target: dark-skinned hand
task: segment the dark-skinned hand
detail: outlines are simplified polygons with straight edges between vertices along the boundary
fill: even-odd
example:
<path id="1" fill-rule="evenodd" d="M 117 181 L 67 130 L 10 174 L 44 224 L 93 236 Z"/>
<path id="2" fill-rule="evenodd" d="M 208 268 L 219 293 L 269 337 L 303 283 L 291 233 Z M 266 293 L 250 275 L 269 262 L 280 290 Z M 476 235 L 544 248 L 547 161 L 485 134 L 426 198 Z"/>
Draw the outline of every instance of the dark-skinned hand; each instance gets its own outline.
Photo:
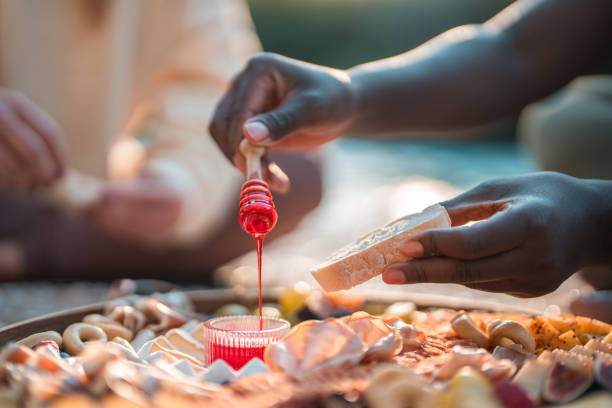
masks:
<path id="1" fill-rule="evenodd" d="M 245 136 L 255 144 L 281 150 L 298 149 L 310 149 L 340 136 L 347 127 L 350 115 L 352 101 L 348 75 L 343 71 L 307 63 L 270 53 L 263 53 L 252 58 L 244 69 L 233 81 L 229 89 L 217 106 L 209 130 L 224 154 L 244 173 L 245 169 L 244 159 L 238 152 L 238 145 Z M 264 177 L 273 189 L 285 193 L 289 187 L 289 180 L 281 169 L 264 156 L 263 161 Z"/>
<path id="2" fill-rule="evenodd" d="M 429 282 L 462 284 L 471 288 L 493 292 L 502 292 L 521 297 L 539 296 L 553 291 L 568 277 L 582 267 L 610 263 L 612 255 L 610 228 L 612 193 L 610 183 L 592 180 L 581 180 L 555 173 L 537 173 L 528 175 L 486 182 L 459 196 L 443 203 L 451 217 L 453 228 L 432 230 L 417 234 L 406 243 L 403 250 L 412 260 L 387 266 L 382 278 L 388 284 L 399 284 Z M 471 225 L 464 225 L 471 221 L 481 221 Z"/>

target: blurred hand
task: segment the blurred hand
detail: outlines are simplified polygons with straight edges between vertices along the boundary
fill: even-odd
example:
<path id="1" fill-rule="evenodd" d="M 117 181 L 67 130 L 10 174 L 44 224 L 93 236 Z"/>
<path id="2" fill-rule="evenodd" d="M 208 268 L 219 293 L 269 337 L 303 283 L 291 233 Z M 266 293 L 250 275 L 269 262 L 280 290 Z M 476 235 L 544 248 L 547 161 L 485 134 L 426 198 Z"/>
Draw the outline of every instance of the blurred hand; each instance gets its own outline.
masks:
<path id="1" fill-rule="evenodd" d="M 608 290 L 609 291 L 600 291 L 586 295 L 581 296 L 573 300 L 570 306 L 572 313 L 583 316 L 591 317 L 608 323 L 612 323 L 612 291 Z M 612 273 L 612 269 L 608 272 Z"/>
<path id="2" fill-rule="evenodd" d="M 592 181 L 577 179 L 555 173 L 537 173 L 532 175 L 489 181 L 443 204 L 447 208 L 454 227 L 471 221 L 484 220 L 471 226 L 464 226 L 448 229 L 432 230 L 417 234 L 406 243 L 402 251 L 413 260 L 388 266 L 383 274 L 383 280 L 390 284 L 398 284 L 423 282 L 456 283 L 484 291 L 502 292 L 521 297 L 537 296 L 553 291 L 569 276 L 583 266 L 600 262 L 610 254 L 603 225 L 605 210 L 601 210 L 603 202 L 610 202 L 610 196 L 603 197 Z"/>
<path id="3" fill-rule="evenodd" d="M 306 63 L 270 53 L 263 53 L 252 58 L 244 69 L 233 81 L 229 89 L 219 103 L 210 126 L 210 132 L 223 152 L 243 173 L 245 169 L 244 159 L 238 152 L 238 145 L 243 137 L 250 139 L 254 144 L 277 149 L 310 149 L 340 136 L 348 126 L 353 105 L 348 75 L 343 71 Z M 286 191 L 288 187 L 288 177 L 264 156 L 263 161 L 265 172 L 264 177 L 275 191 Z"/>
<path id="4" fill-rule="evenodd" d="M 21 94 L 7 89 L 0 88 L 0 188 L 15 188 L 30 189 L 48 185 L 61 176 L 65 165 L 64 153 L 61 138 L 61 130 L 51 117 Z"/>
<path id="5" fill-rule="evenodd" d="M 159 181 L 152 179 L 138 179 L 111 183 L 102 194 L 99 200 L 84 211 L 84 216 L 97 226 L 120 238 L 139 243 L 155 243 L 170 233 L 179 219 L 181 211 L 181 198 L 177 192 Z"/>

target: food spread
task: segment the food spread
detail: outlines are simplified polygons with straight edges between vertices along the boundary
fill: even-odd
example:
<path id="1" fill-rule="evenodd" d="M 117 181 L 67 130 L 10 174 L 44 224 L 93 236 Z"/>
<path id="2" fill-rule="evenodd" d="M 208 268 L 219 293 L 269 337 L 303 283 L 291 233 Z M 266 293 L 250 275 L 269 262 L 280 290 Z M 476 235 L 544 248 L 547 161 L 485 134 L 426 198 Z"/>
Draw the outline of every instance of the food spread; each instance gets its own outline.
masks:
<path id="1" fill-rule="evenodd" d="M 193 311 L 187 296 L 177 293 L 147 297 L 132 296 L 109 302 L 103 313 L 86 315 L 81 322 L 67 324 L 64 330 L 35 333 L 3 347 L 0 359 L 0 406 L 42 406 L 57 407 L 80 406 L 239 406 L 266 407 L 278 406 L 459 407 L 530 407 L 548 403 L 565 403 L 578 398 L 592 388 L 612 391 L 612 326 L 596 320 L 568 315 L 536 316 L 515 313 L 469 312 L 446 309 L 417 310 L 409 301 L 387 305 L 371 304 L 362 297 L 345 293 L 329 294 L 297 287 L 280 295 L 278 303 L 263 308 L 294 323 L 292 329 L 278 342 L 267 347 L 262 360 L 254 359 L 236 371 L 222 360 L 207 361 L 204 322 L 211 317 Z M 243 314 L 247 309 L 239 305 L 225 305 L 216 314 Z"/>

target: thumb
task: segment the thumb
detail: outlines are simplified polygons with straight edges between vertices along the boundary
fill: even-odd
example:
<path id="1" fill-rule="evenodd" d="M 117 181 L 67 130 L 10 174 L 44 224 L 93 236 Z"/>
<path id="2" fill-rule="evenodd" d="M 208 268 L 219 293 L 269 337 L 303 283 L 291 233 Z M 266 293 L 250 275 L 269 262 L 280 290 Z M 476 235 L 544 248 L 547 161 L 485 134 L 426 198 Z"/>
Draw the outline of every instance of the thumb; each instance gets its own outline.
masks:
<path id="1" fill-rule="evenodd" d="M 303 127 L 307 125 L 309 117 L 307 105 L 299 99 L 294 99 L 283 104 L 271 111 L 257 115 L 246 121 L 243 127 L 244 135 L 256 145 L 268 145 L 280 140 Z"/>

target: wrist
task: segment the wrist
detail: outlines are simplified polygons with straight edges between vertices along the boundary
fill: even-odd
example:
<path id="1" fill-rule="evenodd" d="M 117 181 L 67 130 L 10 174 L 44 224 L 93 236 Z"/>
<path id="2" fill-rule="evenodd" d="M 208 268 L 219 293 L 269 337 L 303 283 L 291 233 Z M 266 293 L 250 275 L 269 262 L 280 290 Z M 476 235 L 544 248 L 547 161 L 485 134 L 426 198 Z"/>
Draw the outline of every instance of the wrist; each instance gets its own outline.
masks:
<path id="1" fill-rule="evenodd" d="M 348 131 L 358 133 L 362 130 L 360 125 L 363 121 L 362 118 L 368 114 L 366 112 L 368 105 L 366 101 L 367 85 L 367 76 L 359 66 L 346 70 L 346 73 L 350 79 L 348 83 L 350 100 L 350 123 Z"/>

